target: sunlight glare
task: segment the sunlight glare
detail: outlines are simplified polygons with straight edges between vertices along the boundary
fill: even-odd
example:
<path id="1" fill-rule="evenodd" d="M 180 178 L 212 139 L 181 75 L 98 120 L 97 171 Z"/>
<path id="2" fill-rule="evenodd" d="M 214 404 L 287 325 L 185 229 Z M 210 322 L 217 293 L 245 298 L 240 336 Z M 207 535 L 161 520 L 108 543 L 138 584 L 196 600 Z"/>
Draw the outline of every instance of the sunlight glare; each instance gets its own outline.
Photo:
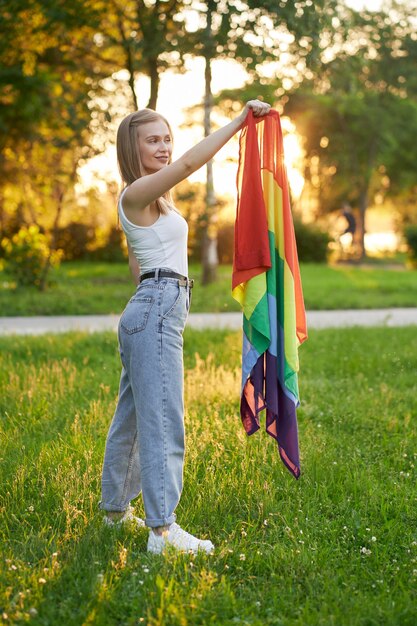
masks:
<path id="1" fill-rule="evenodd" d="M 293 198 L 296 200 L 300 197 L 304 186 L 304 178 L 301 172 L 302 172 L 303 151 L 301 145 L 299 136 L 296 133 L 295 126 L 288 117 L 282 117 L 281 121 L 284 134 L 283 140 L 284 144 L 284 159 L 287 170 L 288 179 Z"/>
<path id="2" fill-rule="evenodd" d="M 174 133 L 174 160 L 203 138 L 203 111 L 201 105 L 204 95 L 204 62 L 202 58 L 193 59 L 189 58 L 186 62 L 186 73 L 180 74 L 169 70 L 163 73 L 161 79 L 157 110 L 169 120 Z M 120 181 L 116 160 L 115 147 L 111 145 L 105 154 L 94 157 L 78 171 L 80 183 L 76 189 L 81 192 L 91 186 L 96 186 L 100 191 L 104 191 L 109 180 Z M 238 152 L 238 140 L 236 136 L 223 147 L 214 158 L 214 181 L 217 195 L 229 195 L 232 202 L 236 200 L 236 183 Z M 289 182 L 293 196 L 296 200 L 301 194 L 304 183 L 301 168 L 303 154 L 300 141 L 289 118 L 281 118 L 284 135 L 284 150 Z M 246 71 L 236 62 L 220 59 L 213 62 L 212 92 L 216 93 L 226 88 L 232 89 L 241 87 L 247 79 Z M 150 82 L 146 77 L 141 76 L 135 81 L 139 100 L 139 109 L 146 106 L 150 92 Z M 204 182 L 206 177 L 205 167 L 202 168 L 189 177 L 190 182 Z M 213 115 L 213 122 L 218 125 L 227 124 L 228 118 L 217 115 Z M 189 116 L 196 122 L 189 126 L 186 122 Z M 187 109 L 195 106 L 199 107 L 189 115 Z"/>

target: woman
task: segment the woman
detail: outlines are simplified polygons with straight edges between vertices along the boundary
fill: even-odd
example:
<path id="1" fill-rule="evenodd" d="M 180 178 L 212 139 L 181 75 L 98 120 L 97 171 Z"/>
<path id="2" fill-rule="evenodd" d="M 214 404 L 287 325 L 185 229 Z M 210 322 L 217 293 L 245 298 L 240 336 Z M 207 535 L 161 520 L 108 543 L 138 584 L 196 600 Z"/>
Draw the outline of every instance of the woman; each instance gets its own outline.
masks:
<path id="1" fill-rule="evenodd" d="M 184 447 L 182 336 L 190 303 L 192 282 L 188 278 L 187 255 L 187 224 L 173 206 L 169 190 L 209 161 L 226 142 L 241 128 L 250 109 L 256 117 L 268 114 L 270 106 L 257 100 L 248 102 L 238 117 L 206 138 L 171 164 L 172 134 L 168 122 L 156 112 L 146 109 L 130 114 L 120 124 L 117 137 L 118 164 L 125 187 L 120 196 L 118 207 L 120 221 L 128 242 L 129 264 L 137 289 L 121 316 L 119 327 L 119 343 L 122 366 L 118 404 L 108 433 L 103 468 L 101 509 L 106 511 L 105 522 L 110 525 L 127 522 L 149 527 L 148 552 L 161 553 L 168 544 L 179 550 L 212 552 L 214 547 L 211 541 L 198 539 L 182 529 L 175 521 L 175 512 L 182 490 Z M 142 492 L 146 517 L 145 522 L 133 515 L 129 502 Z"/>

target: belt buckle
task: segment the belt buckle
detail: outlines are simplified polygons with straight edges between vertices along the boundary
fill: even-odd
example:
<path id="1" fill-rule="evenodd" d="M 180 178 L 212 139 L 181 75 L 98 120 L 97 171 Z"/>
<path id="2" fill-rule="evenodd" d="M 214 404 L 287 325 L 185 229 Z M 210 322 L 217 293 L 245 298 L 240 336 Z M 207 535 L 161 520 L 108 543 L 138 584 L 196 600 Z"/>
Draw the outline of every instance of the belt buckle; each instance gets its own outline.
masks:
<path id="1" fill-rule="evenodd" d="M 180 279 L 179 280 L 179 286 L 183 286 L 186 287 L 187 285 L 187 279 L 182 278 Z"/>
<path id="2" fill-rule="evenodd" d="M 194 279 L 189 279 L 188 282 L 190 289 L 192 289 L 194 285 Z"/>

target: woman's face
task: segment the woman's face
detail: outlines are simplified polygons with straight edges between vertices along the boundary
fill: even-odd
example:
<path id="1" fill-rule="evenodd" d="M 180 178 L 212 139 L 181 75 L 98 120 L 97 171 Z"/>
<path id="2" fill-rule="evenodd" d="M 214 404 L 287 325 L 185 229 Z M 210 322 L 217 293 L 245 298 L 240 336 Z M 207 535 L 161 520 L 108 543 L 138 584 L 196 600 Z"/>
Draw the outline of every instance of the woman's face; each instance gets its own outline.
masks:
<path id="1" fill-rule="evenodd" d="M 147 173 L 153 173 L 165 167 L 170 161 L 172 153 L 172 139 L 168 128 L 166 124 L 163 120 L 156 121 L 147 123 L 139 127 L 139 133 L 138 137 L 140 154 L 142 163 Z"/>

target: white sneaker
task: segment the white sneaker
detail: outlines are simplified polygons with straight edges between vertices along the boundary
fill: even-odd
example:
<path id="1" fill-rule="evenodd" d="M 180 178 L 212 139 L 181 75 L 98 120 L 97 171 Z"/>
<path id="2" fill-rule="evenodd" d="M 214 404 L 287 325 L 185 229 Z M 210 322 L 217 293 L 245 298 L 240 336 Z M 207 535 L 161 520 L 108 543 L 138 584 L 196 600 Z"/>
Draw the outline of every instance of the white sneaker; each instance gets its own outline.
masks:
<path id="1" fill-rule="evenodd" d="M 133 514 L 133 507 L 129 507 L 121 518 L 117 519 L 112 519 L 106 514 L 104 518 L 104 523 L 109 526 L 120 526 L 126 524 L 130 524 L 138 528 L 145 527 L 145 521 L 138 517 Z"/>
<path id="2" fill-rule="evenodd" d="M 157 535 L 153 530 L 150 530 L 147 547 L 147 551 L 156 554 L 161 554 L 166 547 L 171 546 L 180 551 L 196 553 L 200 551 L 210 554 L 214 551 L 214 546 L 211 541 L 198 539 L 189 533 L 183 530 L 177 523 L 172 523 L 168 530 L 164 531 L 161 535 Z"/>

